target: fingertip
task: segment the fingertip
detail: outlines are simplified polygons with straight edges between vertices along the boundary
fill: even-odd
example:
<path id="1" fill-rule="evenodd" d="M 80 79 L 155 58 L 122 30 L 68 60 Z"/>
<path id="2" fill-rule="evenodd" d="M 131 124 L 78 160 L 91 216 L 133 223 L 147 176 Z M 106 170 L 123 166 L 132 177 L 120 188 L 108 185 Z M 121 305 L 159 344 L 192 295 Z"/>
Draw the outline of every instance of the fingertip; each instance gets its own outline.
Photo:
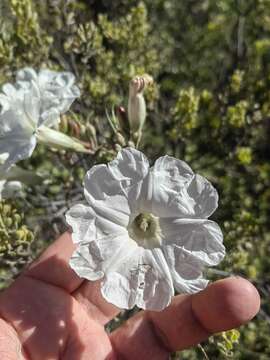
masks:
<path id="1" fill-rule="evenodd" d="M 239 277 L 232 277 L 227 279 L 217 281 L 209 286 L 203 291 L 194 295 L 192 298 L 192 307 L 194 312 L 198 319 L 205 328 L 211 332 L 219 332 L 238 327 L 243 324 L 249 321 L 256 315 L 260 308 L 260 297 L 256 288 L 248 281 Z"/>
<path id="2" fill-rule="evenodd" d="M 65 232 L 44 251 L 39 258 L 32 263 L 26 270 L 23 275 L 25 275 L 62 288 L 71 293 L 77 289 L 82 283 L 83 279 L 79 278 L 69 265 L 69 260 L 72 254 L 76 247 L 73 243 L 71 237 L 70 233 Z"/>

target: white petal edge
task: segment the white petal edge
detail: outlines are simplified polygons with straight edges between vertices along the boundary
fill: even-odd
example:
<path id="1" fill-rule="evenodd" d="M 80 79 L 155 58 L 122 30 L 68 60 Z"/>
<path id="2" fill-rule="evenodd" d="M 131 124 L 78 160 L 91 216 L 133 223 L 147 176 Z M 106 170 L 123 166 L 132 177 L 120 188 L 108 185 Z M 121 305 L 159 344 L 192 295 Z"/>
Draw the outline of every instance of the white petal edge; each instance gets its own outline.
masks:
<path id="1" fill-rule="evenodd" d="M 72 235 L 72 239 L 75 244 L 89 241 L 88 242 L 114 234 L 125 234 L 126 230 L 125 228 L 116 224 L 108 219 L 96 214 L 94 210 L 90 207 L 82 204 L 77 204 L 72 207 L 66 214 L 66 219 L 67 223 L 71 226 L 73 230 Z"/>
<path id="2" fill-rule="evenodd" d="M 103 278 L 106 271 L 113 267 L 115 263 L 122 262 L 124 258 L 134 251 L 137 247 L 136 243 L 130 240 L 127 233 L 125 234 L 117 234 L 100 238 L 96 240 L 83 242 L 78 245 L 69 262 L 71 267 L 80 277 L 93 281 Z"/>
<path id="3" fill-rule="evenodd" d="M 183 181 L 187 181 L 191 179 L 194 174 L 192 170 L 189 165 L 185 162 L 183 161 L 167 155 L 164 156 L 159 158 L 158 158 L 155 163 L 153 167 L 153 171 L 158 172 L 163 171 L 169 173 L 171 177 L 176 178 L 179 182 L 179 179 L 182 179 Z"/>
<path id="4" fill-rule="evenodd" d="M 149 169 L 149 164 L 148 160 L 145 155 L 141 152 L 133 148 L 125 148 L 119 151 L 116 158 L 108 164 L 108 166 L 115 179 L 119 181 L 130 179 L 133 182 L 138 182 L 142 180 L 147 176 Z"/>
<path id="5" fill-rule="evenodd" d="M 218 195 L 217 191 L 211 183 L 205 178 L 197 174 L 192 178 L 192 180 L 187 188 L 187 193 L 192 200 L 193 198 L 194 204 L 194 209 L 195 217 L 202 218 L 207 218 L 211 216 L 218 207 Z"/>
<path id="6" fill-rule="evenodd" d="M 133 148 L 124 148 L 118 153 L 116 158 L 108 164 L 108 168 L 112 175 L 121 185 L 123 192 L 128 200 L 129 205 L 132 212 L 135 213 L 139 211 L 140 207 L 140 203 L 141 193 L 143 181 L 147 176 L 149 172 L 149 164 L 148 160 L 143 153 Z"/>
<path id="7" fill-rule="evenodd" d="M 190 204 L 189 198 L 184 191 L 194 176 L 192 169 L 183 161 L 174 158 L 166 155 L 157 159 L 154 165 L 150 170 L 148 177 L 144 180 L 143 185 L 141 204 L 142 208 L 154 214 L 159 217 L 188 216 L 193 213 L 193 204 Z"/>
<path id="8" fill-rule="evenodd" d="M 93 166 L 87 173 L 84 180 L 84 194 L 86 199 L 90 206 L 92 206 L 97 214 L 104 218 L 108 219 L 108 220 L 126 228 L 129 222 L 130 210 L 129 204 L 122 187 L 121 183 L 113 177 L 113 176 L 105 164 Z"/>
<path id="9" fill-rule="evenodd" d="M 19 134 L 11 132 L 11 134 L 6 135 L 5 138 L 1 139 L 0 144 L 0 154 L 7 153 L 9 154 L 9 156 L 1 167 L 2 170 L 5 171 L 9 170 L 11 166 L 19 161 L 30 157 L 35 149 L 36 144 L 36 140 L 35 136 L 28 137 L 24 137 L 23 134 Z"/>
<path id="10" fill-rule="evenodd" d="M 136 305 L 143 309 L 157 311 L 161 311 L 170 304 L 174 291 L 172 279 L 167 265 L 163 255 L 160 249 L 148 250 L 138 247 L 129 258 L 128 255 L 124 261 L 115 264 L 106 274 L 102 282 L 101 291 L 104 298 L 109 302 L 120 308 L 127 309 L 131 309 Z"/>
<path id="11" fill-rule="evenodd" d="M 203 264 L 199 262 L 187 252 L 183 248 L 177 247 L 167 246 L 162 249 L 170 270 L 174 285 L 175 289 L 180 293 L 189 294 L 195 293 L 204 289 L 207 285 L 209 281 L 203 278 L 202 273 L 203 268 Z"/>
<path id="12" fill-rule="evenodd" d="M 176 246 L 182 247 L 186 252 L 191 254 L 195 258 L 196 258 L 206 266 L 214 266 L 219 264 L 225 256 L 225 248 L 223 244 L 223 234 L 218 224 L 211 220 L 197 219 L 172 219 L 160 219 L 160 224 L 163 235 L 164 233 L 163 241 L 163 245 Z"/>

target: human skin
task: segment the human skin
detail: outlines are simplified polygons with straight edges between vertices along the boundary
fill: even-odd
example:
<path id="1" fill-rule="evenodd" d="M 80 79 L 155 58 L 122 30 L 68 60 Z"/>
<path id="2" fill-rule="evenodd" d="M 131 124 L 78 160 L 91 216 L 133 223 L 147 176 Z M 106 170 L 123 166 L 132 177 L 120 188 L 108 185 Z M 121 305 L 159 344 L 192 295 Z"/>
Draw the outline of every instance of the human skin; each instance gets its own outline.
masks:
<path id="1" fill-rule="evenodd" d="M 205 290 L 193 295 L 179 295 L 174 298 L 170 306 L 161 312 L 145 311 L 139 312 L 110 335 L 104 330 L 104 326 L 119 313 L 119 309 L 105 301 L 100 294 L 100 283 L 86 281 L 78 277 L 68 264 L 69 259 L 75 247 L 69 233 L 65 233 L 56 241 L 7 289 L 0 294 L 0 358 L 7 360 L 117 360 L 147 360 L 152 359 L 159 360 L 168 359 L 170 352 L 185 349 L 199 343 L 215 333 L 238 327 L 252 319 L 260 308 L 260 299 L 257 290 L 250 282 L 242 278 L 232 277 L 212 283 Z"/>

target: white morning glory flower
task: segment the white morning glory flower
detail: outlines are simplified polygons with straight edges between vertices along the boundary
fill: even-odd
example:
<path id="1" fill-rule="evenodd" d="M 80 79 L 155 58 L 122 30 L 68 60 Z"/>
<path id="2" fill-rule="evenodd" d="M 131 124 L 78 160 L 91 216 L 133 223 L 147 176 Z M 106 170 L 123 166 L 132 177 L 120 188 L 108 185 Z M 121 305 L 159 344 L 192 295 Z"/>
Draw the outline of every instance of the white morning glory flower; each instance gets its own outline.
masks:
<path id="1" fill-rule="evenodd" d="M 96 165 L 87 172 L 84 183 L 84 191 L 87 204 L 79 204 L 72 207 L 66 215 L 67 221 L 73 229 L 72 237 L 77 247 L 69 263 L 79 276 L 92 281 L 102 279 L 101 290 L 103 297 L 109 302 L 121 308 L 130 309 L 136 305 L 142 309 L 161 310 L 168 306 L 174 293 L 174 288 L 180 293 L 193 293 L 204 289 L 208 282 L 202 275 L 204 267 L 217 265 L 225 255 L 222 232 L 217 224 L 207 218 L 217 209 L 218 195 L 211 183 L 201 176 L 193 173 L 190 167 L 184 162 L 169 156 L 160 157 L 151 168 L 145 155 L 133 148 L 126 148 L 119 152 L 115 160 L 106 165 Z"/>
<path id="2" fill-rule="evenodd" d="M 18 71 L 16 78 L 16 84 L 18 88 L 23 89 L 28 89 L 31 87 L 31 83 L 34 82 L 39 89 L 42 99 L 42 107 L 41 112 L 43 113 L 52 109 L 55 111 L 58 111 L 59 115 L 68 111 L 70 107 L 74 100 L 80 96 L 80 92 L 79 88 L 75 84 L 75 77 L 72 73 L 68 72 L 58 72 L 45 69 L 41 70 L 37 73 L 34 69 L 30 68 L 25 68 Z"/>
<path id="3" fill-rule="evenodd" d="M 6 170 L 13 164 L 23 159 L 30 157 L 36 145 L 37 141 L 45 143 L 51 146 L 56 146 L 73 149 L 77 151 L 87 152 L 84 146 L 78 141 L 66 135 L 50 128 L 57 125 L 59 121 L 60 114 L 67 111 L 72 102 L 79 93 L 77 89 L 73 84 L 73 77 L 67 73 L 59 73 L 58 76 L 53 72 L 42 70 L 38 76 L 32 69 L 25 69 L 17 74 L 17 82 L 14 86 L 10 84 L 5 84 L 0 95 L 0 154 L 6 153 L 10 154 L 3 166 Z"/>

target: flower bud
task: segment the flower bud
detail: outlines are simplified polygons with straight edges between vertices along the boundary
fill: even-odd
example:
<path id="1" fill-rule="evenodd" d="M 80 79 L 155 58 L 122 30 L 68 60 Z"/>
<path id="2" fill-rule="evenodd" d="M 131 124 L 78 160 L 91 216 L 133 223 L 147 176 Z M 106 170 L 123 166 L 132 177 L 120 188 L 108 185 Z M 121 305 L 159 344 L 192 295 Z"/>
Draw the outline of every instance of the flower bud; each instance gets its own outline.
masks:
<path id="1" fill-rule="evenodd" d="M 143 96 L 143 92 L 145 88 L 153 83 L 152 77 L 147 74 L 141 76 L 137 76 L 131 80 L 129 88 L 128 116 L 131 133 L 140 133 L 145 121 L 146 115 L 146 107 L 145 100 Z"/>
<path id="2" fill-rule="evenodd" d="M 127 135 L 131 134 L 130 133 L 130 129 L 129 125 L 128 116 L 126 110 L 123 106 L 118 106 L 116 109 L 116 116 L 118 120 L 121 131 Z"/>
<path id="3" fill-rule="evenodd" d="M 90 137 L 94 138 L 96 141 L 97 137 L 96 134 L 96 130 L 94 126 L 92 124 L 88 123 L 87 122 L 86 129 L 86 134 Z"/>

